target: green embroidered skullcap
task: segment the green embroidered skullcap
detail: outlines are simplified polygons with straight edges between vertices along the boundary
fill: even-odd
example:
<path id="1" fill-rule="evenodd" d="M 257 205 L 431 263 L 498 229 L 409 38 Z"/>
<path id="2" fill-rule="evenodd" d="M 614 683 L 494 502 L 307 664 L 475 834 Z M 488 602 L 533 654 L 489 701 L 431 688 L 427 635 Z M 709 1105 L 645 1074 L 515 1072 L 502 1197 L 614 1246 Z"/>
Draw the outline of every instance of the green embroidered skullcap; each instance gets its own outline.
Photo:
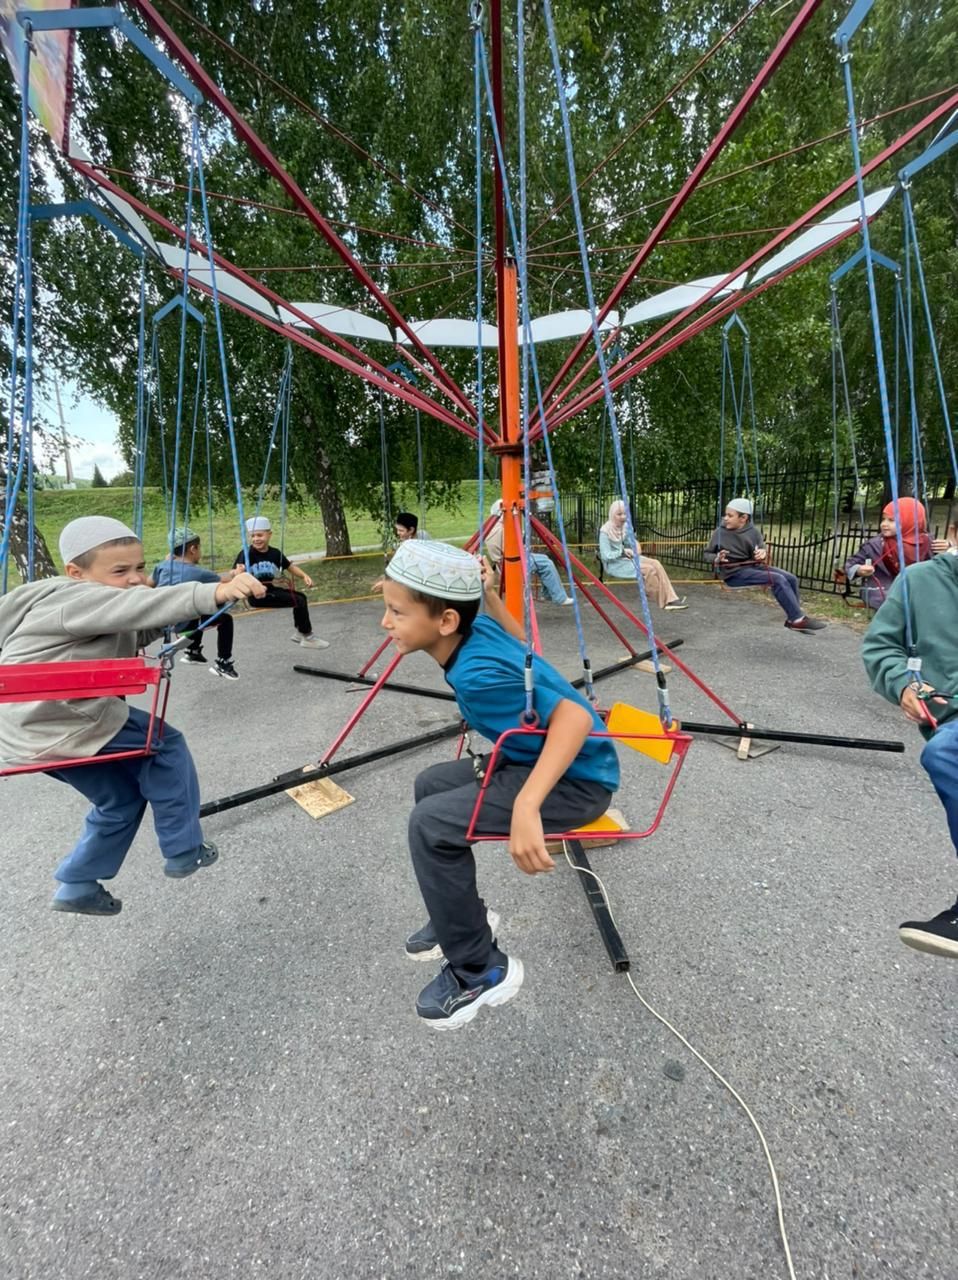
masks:
<path id="1" fill-rule="evenodd" d="M 473 555 L 460 548 L 438 541 L 424 540 L 418 541 L 409 540 L 400 542 L 386 569 L 386 576 L 413 591 L 450 601 L 471 601 L 481 598 L 483 590 L 479 563 Z"/>

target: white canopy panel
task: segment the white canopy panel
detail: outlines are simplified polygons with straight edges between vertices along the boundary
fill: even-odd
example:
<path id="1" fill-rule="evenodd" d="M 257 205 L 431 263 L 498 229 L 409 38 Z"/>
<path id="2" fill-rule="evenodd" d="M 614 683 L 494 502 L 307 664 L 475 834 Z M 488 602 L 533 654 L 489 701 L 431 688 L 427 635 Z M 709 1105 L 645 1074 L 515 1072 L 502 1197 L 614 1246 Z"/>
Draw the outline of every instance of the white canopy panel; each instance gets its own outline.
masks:
<path id="1" fill-rule="evenodd" d="M 216 267 L 216 286 L 219 294 L 263 315 L 273 320 L 277 319 L 277 313 L 268 301 L 244 282 L 223 267 Z M 192 252 L 189 256 L 189 277 L 191 282 L 207 290 L 211 290 L 211 271 L 207 257 Z M 186 253 L 182 248 L 158 241 L 157 247 L 161 258 L 166 266 L 181 272 L 186 268 Z"/>
<path id="2" fill-rule="evenodd" d="M 832 213 L 827 219 L 815 224 L 759 268 L 752 277 L 753 285 L 781 271 L 859 225 L 861 210 L 857 201 Z M 866 217 L 871 218 L 884 207 L 897 189 L 893 186 L 889 186 L 865 197 Z"/>
<path id="3" fill-rule="evenodd" d="M 392 343 L 393 339 L 391 331 L 386 325 L 359 312 L 318 302 L 295 302 L 291 304 L 331 332 L 347 337 Z M 310 326 L 285 307 L 280 307 L 280 316 L 284 323 L 308 330 Z"/>
<path id="4" fill-rule="evenodd" d="M 530 328 L 533 343 L 580 337 L 590 332 L 591 320 L 589 311 L 584 309 L 573 309 L 536 318 L 531 321 Z M 602 333 L 618 327 L 619 317 L 617 312 L 611 311 L 599 326 Z M 525 337 L 524 331 L 520 326 L 519 337 L 519 345 L 523 344 Z"/>
<path id="5" fill-rule="evenodd" d="M 471 348 L 475 348 L 477 337 L 477 325 L 475 320 L 438 318 L 438 319 L 411 322 L 410 327 L 427 347 L 432 348 L 444 346 Z M 482 327 L 482 344 L 484 348 L 498 348 L 498 330 L 496 326 L 484 323 Z M 405 346 L 411 345 L 409 337 L 397 330 L 396 341 Z"/>
<path id="6" fill-rule="evenodd" d="M 149 225 L 131 204 L 103 186 L 94 177 L 89 180 L 97 197 L 107 205 L 112 213 L 124 227 L 154 255 L 159 256 L 157 244 Z M 71 147 L 71 156 L 89 163 L 89 157 L 78 147 Z M 100 170 L 95 170 L 97 174 L 105 178 L 106 175 L 100 175 Z"/>
<path id="7" fill-rule="evenodd" d="M 692 280 L 684 285 L 675 286 L 642 301 L 629 309 L 622 319 L 622 326 L 635 325 L 680 311 L 701 301 L 706 293 L 724 280 L 727 273 Z M 716 300 L 742 288 L 746 278 L 744 272 L 713 296 Z"/>

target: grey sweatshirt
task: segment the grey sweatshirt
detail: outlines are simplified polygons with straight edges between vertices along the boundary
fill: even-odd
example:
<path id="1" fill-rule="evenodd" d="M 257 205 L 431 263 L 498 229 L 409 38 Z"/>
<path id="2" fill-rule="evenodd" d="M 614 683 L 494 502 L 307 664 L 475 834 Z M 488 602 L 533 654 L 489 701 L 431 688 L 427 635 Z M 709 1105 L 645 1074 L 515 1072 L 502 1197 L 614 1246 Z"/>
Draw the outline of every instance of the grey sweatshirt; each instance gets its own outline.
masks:
<path id="1" fill-rule="evenodd" d="M 723 577 L 730 574 L 744 562 L 751 562 L 757 549 L 763 549 L 765 545 L 762 534 L 750 520 L 741 529 L 733 531 L 728 530 L 721 525 L 714 531 L 710 541 L 704 552 L 705 559 L 714 564 L 717 554 L 724 549 L 728 555 L 728 561 L 714 566 Z"/>
<path id="2" fill-rule="evenodd" d="M 157 638 L 164 628 L 181 620 L 215 612 L 216 584 L 192 583 L 166 588 L 113 588 L 98 583 L 59 577 L 21 586 L 0 598 L 0 664 L 18 664 L 135 657 L 139 648 Z M 96 755 L 127 722 L 126 702 L 116 697 L 56 701 L 0 703 L 0 760 L 19 763 Z"/>

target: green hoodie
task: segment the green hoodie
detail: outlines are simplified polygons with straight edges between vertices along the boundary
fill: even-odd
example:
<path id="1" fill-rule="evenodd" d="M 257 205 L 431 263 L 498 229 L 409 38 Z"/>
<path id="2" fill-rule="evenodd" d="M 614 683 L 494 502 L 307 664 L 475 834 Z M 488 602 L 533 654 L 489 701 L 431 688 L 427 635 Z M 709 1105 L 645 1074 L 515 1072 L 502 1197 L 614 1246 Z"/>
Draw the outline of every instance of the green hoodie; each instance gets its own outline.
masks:
<path id="1" fill-rule="evenodd" d="M 138 649 L 184 618 L 211 614 L 216 608 L 216 584 L 193 583 L 154 589 L 143 587 L 120 589 L 89 581 L 59 577 L 19 586 L 0 599 L 0 663 L 13 664 L 135 657 Z M 127 720 L 126 703 L 118 696 L 77 700 L 0 703 L 0 760 L 22 763 L 96 755 L 119 731 Z"/>
<path id="2" fill-rule="evenodd" d="M 941 692 L 958 693 L 958 556 L 942 554 L 927 562 L 914 565 L 906 570 L 913 639 L 921 662 L 920 679 Z M 907 666 L 908 657 L 903 599 L 903 575 L 899 574 L 865 634 L 862 649 L 862 658 L 873 688 L 890 702 L 898 706 L 902 693 L 912 678 Z M 932 707 L 932 712 L 940 719 L 958 710 L 956 706 L 950 709 Z M 921 726 L 924 736 L 931 737 L 931 730 Z"/>

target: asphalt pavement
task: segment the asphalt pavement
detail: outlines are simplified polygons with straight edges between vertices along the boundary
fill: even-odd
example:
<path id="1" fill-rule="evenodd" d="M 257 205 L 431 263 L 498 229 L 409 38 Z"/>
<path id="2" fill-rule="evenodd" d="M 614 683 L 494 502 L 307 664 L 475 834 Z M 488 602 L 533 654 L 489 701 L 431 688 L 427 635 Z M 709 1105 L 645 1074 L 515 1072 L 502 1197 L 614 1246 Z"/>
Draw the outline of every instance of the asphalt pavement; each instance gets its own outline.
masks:
<path id="1" fill-rule="evenodd" d="M 3 1280 L 196 1280 L 499 1277 L 715 1280 L 786 1277 L 768 1173 L 757 1137 L 737 1104 L 610 969 L 576 875 L 562 864 L 550 876 L 523 878 L 500 845 L 480 848 L 480 889 L 501 915 L 500 942 L 524 961 L 527 981 L 516 999 L 454 1034 L 436 1035 L 415 1018 L 414 999 L 434 970 L 403 957 L 403 940 L 424 918 L 403 838 L 415 771 L 451 754 L 449 742 L 341 775 L 356 803 L 316 820 L 283 795 L 209 818 L 205 833 L 221 847 L 220 863 L 183 882 L 166 879 L 147 823 L 113 888 L 125 905 L 118 919 L 77 918 L 49 911 L 52 869 L 75 837 L 85 805 L 68 787 L 42 776 L 3 780 L 0 999 L 0 1269 Z M 786 1222 L 799 1278 L 956 1277 L 955 1123 L 958 1065 L 954 1012 L 958 966 L 902 947 L 897 922 L 940 911 L 956 893 L 955 865 L 941 809 L 918 763 L 918 735 L 869 690 L 858 657 L 859 635 L 839 624 L 813 637 L 787 632 L 773 603 L 691 586 L 688 613 L 656 615 L 662 638 L 682 637 L 680 655 L 737 713 L 763 726 L 906 741 L 904 756 L 789 745 L 747 764 L 713 740 L 697 737 L 659 833 L 591 856 L 608 890 L 641 992 L 731 1081 L 762 1124 L 781 1180 Z M 293 673 L 293 662 L 354 671 L 378 643 L 375 603 L 315 609 L 315 628 L 333 644 L 323 653 L 296 650 L 285 614 L 245 617 L 236 628 L 237 684 L 184 665 L 176 669 L 169 718 L 188 735 L 208 799 L 254 785 L 318 757 L 360 699 L 343 685 Z M 372 706 L 342 750 L 359 753 L 448 722 L 446 703 L 386 692 Z M 621 807 L 636 826 L 648 820 L 667 774 L 661 766 L 624 751 Z M 571 610 L 543 606 L 545 652 L 570 676 L 579 672 Z M 722 713 L 677 670 L 668 681 L 676 715 L 716 723 Z M 655 708 L 652 677 L 627 670 L 602 683 L 602 698 Z M 595 668 L 622 656 L 622 644 L 594 617 L 585 624 Z M 439 669 L 420 654 L 401 663 L 401 679 L 441 688 Z"/>

